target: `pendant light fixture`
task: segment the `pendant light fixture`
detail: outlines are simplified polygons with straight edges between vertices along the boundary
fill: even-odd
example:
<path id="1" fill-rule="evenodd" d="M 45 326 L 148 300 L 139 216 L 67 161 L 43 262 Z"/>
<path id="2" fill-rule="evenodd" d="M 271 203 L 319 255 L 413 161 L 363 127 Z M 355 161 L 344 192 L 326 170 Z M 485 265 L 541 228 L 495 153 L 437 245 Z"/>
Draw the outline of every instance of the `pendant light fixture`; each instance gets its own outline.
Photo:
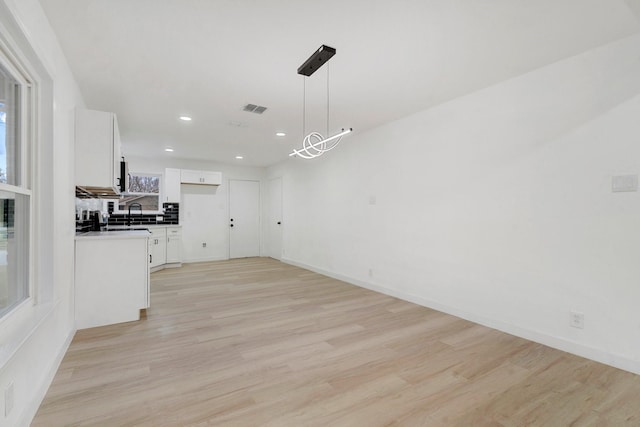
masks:
<path id="1" fill-rule="evenodd" d="M 312 159 L 320 156 L 326 152 L 331 150 L 337 146 L 345 135 L 353 131 L 351 128 L 345 129 L 343 128 L 341 132 L 335 135 L 325 137 L 318 132 L 312 132 L 306 135 L 306 81 L 303 81 L 303 135 L 305 135 L 303 139 L 302 148 L 292 151 L 288 156 L 298 156 L 304 159 Z M 298 68 L 297 72 L 305 78 L 310 76 L 335 55 L 337 49 L 323 45 L 315 52 Z M 327 67 L 327 136 L 329 129 L 329 71 Z"/>

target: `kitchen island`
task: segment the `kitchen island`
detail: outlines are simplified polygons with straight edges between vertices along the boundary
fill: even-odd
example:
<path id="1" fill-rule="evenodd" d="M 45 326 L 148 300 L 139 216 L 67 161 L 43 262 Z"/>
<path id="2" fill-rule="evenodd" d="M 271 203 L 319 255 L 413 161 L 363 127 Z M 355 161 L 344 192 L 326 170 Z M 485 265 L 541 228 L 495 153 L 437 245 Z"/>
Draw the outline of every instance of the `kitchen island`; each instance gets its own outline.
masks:
<path id="1" fill-rule="evenodd" d="M 75 312 L 76 328 L 80 329 L 138 320 L 140 319 L 140 310 L 148 308 L 150 304 L 149 295 L 149 230 L 123 230 L 119 231 L 88 232 L 75 235 Z"/>

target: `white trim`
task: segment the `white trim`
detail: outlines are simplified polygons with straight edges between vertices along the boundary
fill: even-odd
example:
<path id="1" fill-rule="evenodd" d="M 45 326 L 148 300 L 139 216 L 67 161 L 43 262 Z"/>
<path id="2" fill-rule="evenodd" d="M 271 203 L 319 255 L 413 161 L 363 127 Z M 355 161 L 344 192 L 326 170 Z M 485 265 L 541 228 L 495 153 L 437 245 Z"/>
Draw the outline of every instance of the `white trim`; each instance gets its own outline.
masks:
<path id="1" fill-rule="evenodd" d="M 31 74 L 7 45 L 0 40 L 4 48 L 0 53 L 0 63 L 18 83 L 20 87 L 19 96 L 20 120 L 18 137 L 15 141 L 15 150 L 18 155 L 18 164 L 12 165 L 18 170 L 15 179 L 18 185 L 5 184 L 0 187 L 3 190 L 28 197 L 28 208 L 27 229 L 28 236 L 26 240 L 27 252 L 26 279 L 27 294 L 24 301 L 31 301 L 32 306 L 37 304 L 37 298 L 35 286 L 35 246 L 37 231 L 35 227 L 35 201 L 30 187 L 34 181 L 35 169 L 33 152 L 35 144 L 37 111 L 36 96 L 37 90 L 32 84 Z M 1 317 L 11 316 L 12 310 Z"/>
<path id="2" fill-rule="evenodd" d="M 208 257 L 204 258 L 197 258 L 185 260 L 185 259 L 182 260 L 182 264 L 200 263 L 203 262 L 224 261 L 229 260 L 229 258 L 227 257 Z"/>
<path id="3" fill-rule="evenodd" d="M 18 278 L 20 282 L 17 286 L 22 286 L 22 281 L 26 279 L 26 296 L 15 308 L 21 307 L 23 302 L 30 302 L 30 306 L 36 306 L 38 301 L 35 276 L 36 272 L 36 244 L 39 233 L 37 228 L 36 203 L 32 188 L 38 170 L 35 156 L 38 151 L 34 148 L 38 142 L 35 138 L 38 134 L 38 87 L 33 78 L 34 74 L 30 69 L 27 62 L 20 59 L 15 50 L 11 48 L 11 44 L 15 45 L 14 41 L 5 39 L 6 35 L 4 31 L 0 36 L 0 64 L 18 84 L 20 88 L 17 101 L 19 110 L 18 138 L 14 142 L 17 161 L 13 167 L 16 171 L 15 180 L 17 184 L 8 184 L 0 183 L 0 191 L 21 195 L 28 198 L 26 202 L 28 211 L 26 218 L 25 230 L 18 230 L 27 233 L 27 238 L 19 237 L 20 242 L 26 244 L 26 272 L 18 271 Z M 12 317 L 18 310 L 12 309 L 0 317 L 4 319 Z M 17 210 L 14 214 L 17 218 L 23 214 Z M 25 273 L 27 277 L 20 277 Z M 20 205 L 16 202 L 16 208 Z"/>
<path id="4" fill-rule="evenodd" d="M 7 69 L 13 78 L 15 78 L 22 87 L 29 87 L 32 82 L 28 79 L 29 74 L 21 64 L 21 62 L 12 49 L 0 37 L 0 65 Z"/>
<path id="5" fill-rule="evenodd" d="M 0 191 L 2 191 L 10 193 L 15 193 L 24 195 L 28 196 L 32 196 L 32 190 L 28 189 L 22 187 L 16 186 L 10 184 L 0 183 Z"/>
<path id="6" fill-rule="evenodd" d="M 7 326 L 2 324 L 6 322 L 11 322 L 10 318 L 11 320 L 15 316 L 20 316 L 15 313 L 20 313 L 21 310 L 23 310 L 23 307 L 28 307 L 33 305 L 33 298 L 30 294 L 26 299 L 22 300 L 12 308 L 3 315 L 0 315 L 0 327 L 4 328 Z M 2 360 L 4 360 L 2 355 L 4 350 L 4 342 L 0 347 L 0 367 L 4 366 L 3 365 Z"/>
<path id="7" fill-rule="evenodd" d="M 477 315 L 430 299 L 394 289 L 375 283 L 352 278 L 347 276 L 283 257 L 282 262 L 302 268 L 339 280 L 364 288 L 391 296 L 445 313 L 494 329 L 560 350 L 627 371 L 640 375 L 640 362 L 620 354 L 610 353 L 561 337 L 549 335 L 539 331 L 521 327 L 495 319 Z"/>

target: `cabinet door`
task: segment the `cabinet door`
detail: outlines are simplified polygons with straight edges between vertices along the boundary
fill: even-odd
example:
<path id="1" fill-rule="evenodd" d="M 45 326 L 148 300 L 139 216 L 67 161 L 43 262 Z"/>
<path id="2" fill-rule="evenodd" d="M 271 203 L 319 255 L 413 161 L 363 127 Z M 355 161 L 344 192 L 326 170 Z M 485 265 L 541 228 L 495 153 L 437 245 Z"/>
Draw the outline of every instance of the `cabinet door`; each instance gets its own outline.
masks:
<path id="1" fill-rule="evenodd" d="M 203 179 L 199 171 L 185 170 L 181 170 L 181 181 L 182 183 L 193 184 L 202 184 Z"/>
<path id="2" fill-rule="evenodd" d="M 221 172 L 202 171 L 188 170 L 181 170 L 181 182 L 188 184 L 215 185 L 220 185 L 222 182 L 222 176 Z"/>
<path id="3" fill-rule="evenodd" d="M 155 252 L 155 257 L 153 257 L 157 260 L 153 262 L 157 265 L 162 265 L 166 263 L 166 249 L 167 245 L 166 242 L 166 238 L 167 237 L 163 236 L 156 239 Z"/>
<path id="4" fill-rule="evenodd" d="M 112 188 L 118 192 L 117 183 L 120 153 L 119 138 L 116 134 L 117 130 L 114 113 L 90 110 L 78 109 L 76 113 L 75 134 L 75 153 L 76 185 L 87 187 L 106 188 Z"/>
<path id="5" fill-rule="evenodd" d="M 166 228 L 161 228 L 159 229 L 152 229 L 151 232 L 152 234 L 150 238 L 151 256 L 151 262 L 150 267 L 155 267 L 166 263 Z"/>
<path id="6" fill-rule="evenodd" d="M 165 195 L 164 202 L 180 203 L 181 191 L 180 187 L 181 179 L 181 170 L 177 169 L 167 168 L 165 171 Z"/>
<path id="7" fill-rule="evenodd" d="M 222 183 L 222 176 L 221 172 L 204 172 L 202 173 L 204 180 L 203 178 L 204 184 L 211 185 L 221 185 Z"/>
<path id="8" fill-rule="evenodd" d="M 167 227 L 167 235 L 166 258 L 166 263 L 181 263 L 181 233 L 180 228 L 176 227 Z"/>

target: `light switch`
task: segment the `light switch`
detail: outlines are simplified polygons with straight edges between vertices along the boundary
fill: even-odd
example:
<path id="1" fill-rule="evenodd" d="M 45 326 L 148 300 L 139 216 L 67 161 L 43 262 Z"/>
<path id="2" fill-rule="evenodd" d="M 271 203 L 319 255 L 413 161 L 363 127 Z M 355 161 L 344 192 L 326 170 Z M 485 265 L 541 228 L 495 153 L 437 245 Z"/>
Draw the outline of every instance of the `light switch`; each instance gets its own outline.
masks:
<path id="1" fill-rule="evenodd" d="M 370 195 L 369 198 L 369 205 L 375 205 L 377 203 L 376 196 L 374 195 Z"/>
<path id="2" fill-rule="evenodd" d="M 612 192 L 637 192 L 638 188 L 638 175 L 621 175 L 617 176 L 612 176 Z"/>

